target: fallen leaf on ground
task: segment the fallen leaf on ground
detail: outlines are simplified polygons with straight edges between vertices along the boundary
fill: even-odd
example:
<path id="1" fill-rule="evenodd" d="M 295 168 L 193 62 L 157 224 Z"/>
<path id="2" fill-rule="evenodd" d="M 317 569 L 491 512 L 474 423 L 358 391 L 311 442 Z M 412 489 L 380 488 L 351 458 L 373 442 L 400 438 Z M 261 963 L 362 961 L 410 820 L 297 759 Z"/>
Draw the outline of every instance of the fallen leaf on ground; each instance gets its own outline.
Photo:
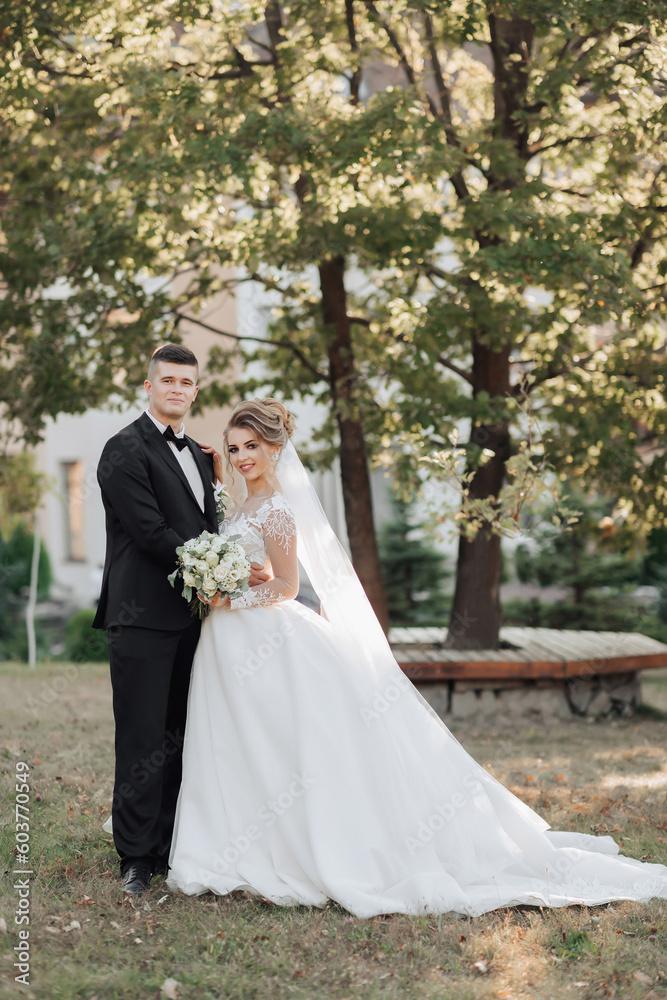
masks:
<path id="1" fill-rule="evenodd" d="M 641 972 L 632 972 L 632 978 L 636 981 L 641 983 L 645 985 L 652 985 L 653 979 L 645 974 Z"/>
<path id="2" fill-rule="evenodd" d="M 485 974 L 488 970 L 488 963 L 484 960 L 479 960 L 473 963 L 473 968 L 477 970 L 481 974 Z"/>
<path id="3" fill-rule="evenodd" d="M 178 996 L 178 988 L 179 984 L 174 978 L 167 978 L 163 983 L 161 989 L 161 996 L 165 998 L 165 1000 L 175 1000 Z"/>

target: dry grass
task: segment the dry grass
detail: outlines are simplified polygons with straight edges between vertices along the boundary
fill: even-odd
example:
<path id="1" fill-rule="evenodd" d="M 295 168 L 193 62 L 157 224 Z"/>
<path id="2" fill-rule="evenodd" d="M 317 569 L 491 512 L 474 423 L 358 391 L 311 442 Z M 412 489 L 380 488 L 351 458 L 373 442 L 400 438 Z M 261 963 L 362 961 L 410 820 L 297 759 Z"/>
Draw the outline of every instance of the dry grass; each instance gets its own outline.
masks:
<path id="1" fill-rule="evenodd" d="M 667 996 L 667 901 L 557 910 L 514 909 L 474 919 L 389 917 L 355 921 L 335 905 L 322 911 L 274 908 L 248 898 L 184 897 L 167 894 L 158 881 L 136 908 L 121 903 L 113 847 L 100 828 L 111 795 L 112 722 L 107 671 L 102 666 L 68 667 L 52 663 L 31 674 L 24 666 L 2 665 L 4 709 L 0 734 L 4 758 L 2 849 L 6 868 L 11 871 L 14 828 L 9 823 L 15 761 L 26 760 L 31 768 L 32 857 L 34 869 L 31 934 L 33 954 L 30 990 L 13 983 L 14 912 L 16 899 L 11 876 L 5 878 L 1 910 L 10 932 L 0 935 L 3 961 L 0 997 L 30 996 L 53 999 L 141 1000 L 160 997 L 164 980 L 175 979 L 182 1000 L 266 998 L 384 1000 L 527 998 L 542 1000 L 615 997 L 642 1000 Z M 462 725 L 455 732 L 472 754 L 558 828 L 612 833 L 629 855 L 667 860 L 665 718 L 653 713 L 631 719 L 600 723 L 573 720 L 546 728 L 528 723 L 519 731 L 481 731 Z M 667 708 L 667 677 L 651 680 L 651 700 Z"/>

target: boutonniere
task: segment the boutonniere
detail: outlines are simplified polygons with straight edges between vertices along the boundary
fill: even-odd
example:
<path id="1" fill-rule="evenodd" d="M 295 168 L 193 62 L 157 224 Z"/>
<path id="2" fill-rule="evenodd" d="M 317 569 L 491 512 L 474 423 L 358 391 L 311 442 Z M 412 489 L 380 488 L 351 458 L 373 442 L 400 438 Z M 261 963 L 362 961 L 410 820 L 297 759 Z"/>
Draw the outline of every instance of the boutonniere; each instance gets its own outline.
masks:
<path id="1" fill-rule="evenodd" d="M 234 508 L 235 502 L 233 498 L 224 485 L 218 484 L 214 488 L 214 493 L 216 509 L 216 514 L 218 522 L 223 521 L 228 512 Z"/>

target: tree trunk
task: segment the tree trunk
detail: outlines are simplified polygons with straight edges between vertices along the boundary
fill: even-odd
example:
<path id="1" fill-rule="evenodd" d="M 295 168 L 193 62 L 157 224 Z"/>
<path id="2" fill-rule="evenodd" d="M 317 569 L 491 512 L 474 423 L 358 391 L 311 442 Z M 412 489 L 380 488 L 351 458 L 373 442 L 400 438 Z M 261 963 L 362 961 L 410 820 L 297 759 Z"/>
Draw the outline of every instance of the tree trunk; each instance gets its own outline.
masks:
<path id="1" fill-rule="evenodd" d="M 386 632 L 389 624 L 387 599 L 380 568 L 373 514 L 371 488 L 363 426 L 355 389 L 355 364 L 344 279 L 345 262 L 341 255 L 320 264 L 319 269 L 323 314 L 326 328 L 331 398 L 339 430 L 341 475 L 346 524 L 353 564 L 376 615 Z"/>
<path id="2" fill-rule="evenodd" d="M 494 70 L 494 120 L 498 134 L 511 143 L 522 159 L 528 158 L 528 127 L 520 112 L 524 111 L 532 57 L 535 32 L 534 26 L 531 22 L 516 15 L 506 19 L 490 13 L 488 19 L 491 41 L 491 48 Z M 500 171 L 491 167 L 496 176 L 495 181 L 499 182 L 504 171 Z"/>
<path id="3" fill-rule="evenodd" d="M 483 527 L 472 542 L 460 537 L 455 592 L 447 639 L 449 648 L 476 649 L 497 647 L 502 616 L 499 593 L 502 564 L 500 537 Z M 506 18 L 488 14 L 494 72 L 494 123 L 497 136 L 511 145 L 522 160 L 528 158 L 528 129 L 522 113 L 525 109 L 535 31 L 532 23 L 516 15 Z M 509 430 L 506 421 L 492 425 L 477 425 L 472 428 L 471 443 L 493 451 L 495 456 L 476 472 L 470 486 L 471 497 L 484 499 L 497 496 L 503 484 L 505 465 L 511 454 Z M 491 400 L 505 398 L 510 390 L 510 343 L 494 349 L 484 344 L 475 335 L 472 347 L 472 369 L 473 397 L 485 391 Z M 492 160 L 489 181 L 490 188 L 511 189 L 515 180 L 516 165 L 507 166 L 502 155 L 497 162 Z M 500 239 L 476 233 L 480 248 Z"/>
<path id="4" fill-rule="evenodd" d="M 37 599 L 39 560 L 41 545 L 41 535 L 38 511 L 36 510 L 34 514 L 33 543 L 28 603 L 26 611 L 26 624 L 28 644 L 28 658 L 29 666 L 34 669 L 37 661 L 37 654 L 35 624 L 35 612 Z"/>
<path id="5" fill-rule="evenodd" d="M 502 565 L 500 537 L 483 527 L 471 542 L 460 536 L 459 544 L 455 592 L 446 645 L 451 648 L 464 649 L 492 649 L 497 647 L 501 622 L 501 610 L 499 592 Z M 470 444 L 494 451 L 494 456 L 477 470 L 470 484 L 470 497 L 484 499 L 497 496 L 503 484 L 505 464 L 510 455 L 510 438 L 507 422 L 495 424 L 478 425 L 472 428 Z M 510 387 L 509 345 L 496 352 L 476 340 L 473 345 L 473 396 L 485 391 L 491 397 L 506 397 Z"/>

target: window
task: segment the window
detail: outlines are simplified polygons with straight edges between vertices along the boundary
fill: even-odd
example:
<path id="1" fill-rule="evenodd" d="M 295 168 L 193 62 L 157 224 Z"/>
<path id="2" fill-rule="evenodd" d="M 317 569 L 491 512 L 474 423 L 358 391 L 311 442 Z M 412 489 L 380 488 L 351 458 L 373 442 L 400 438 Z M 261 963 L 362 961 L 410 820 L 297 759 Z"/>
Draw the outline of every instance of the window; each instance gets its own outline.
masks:
<path id="1" fill-rule="evenodd" d="M 63 484 L 63 496 L 65 519 L 65 551 L 66 559 L 70 561 L 85 561 L 86 557 L 85 544 L 84 509 L 84 463 L 79 461 L 61 463 Z"/>

